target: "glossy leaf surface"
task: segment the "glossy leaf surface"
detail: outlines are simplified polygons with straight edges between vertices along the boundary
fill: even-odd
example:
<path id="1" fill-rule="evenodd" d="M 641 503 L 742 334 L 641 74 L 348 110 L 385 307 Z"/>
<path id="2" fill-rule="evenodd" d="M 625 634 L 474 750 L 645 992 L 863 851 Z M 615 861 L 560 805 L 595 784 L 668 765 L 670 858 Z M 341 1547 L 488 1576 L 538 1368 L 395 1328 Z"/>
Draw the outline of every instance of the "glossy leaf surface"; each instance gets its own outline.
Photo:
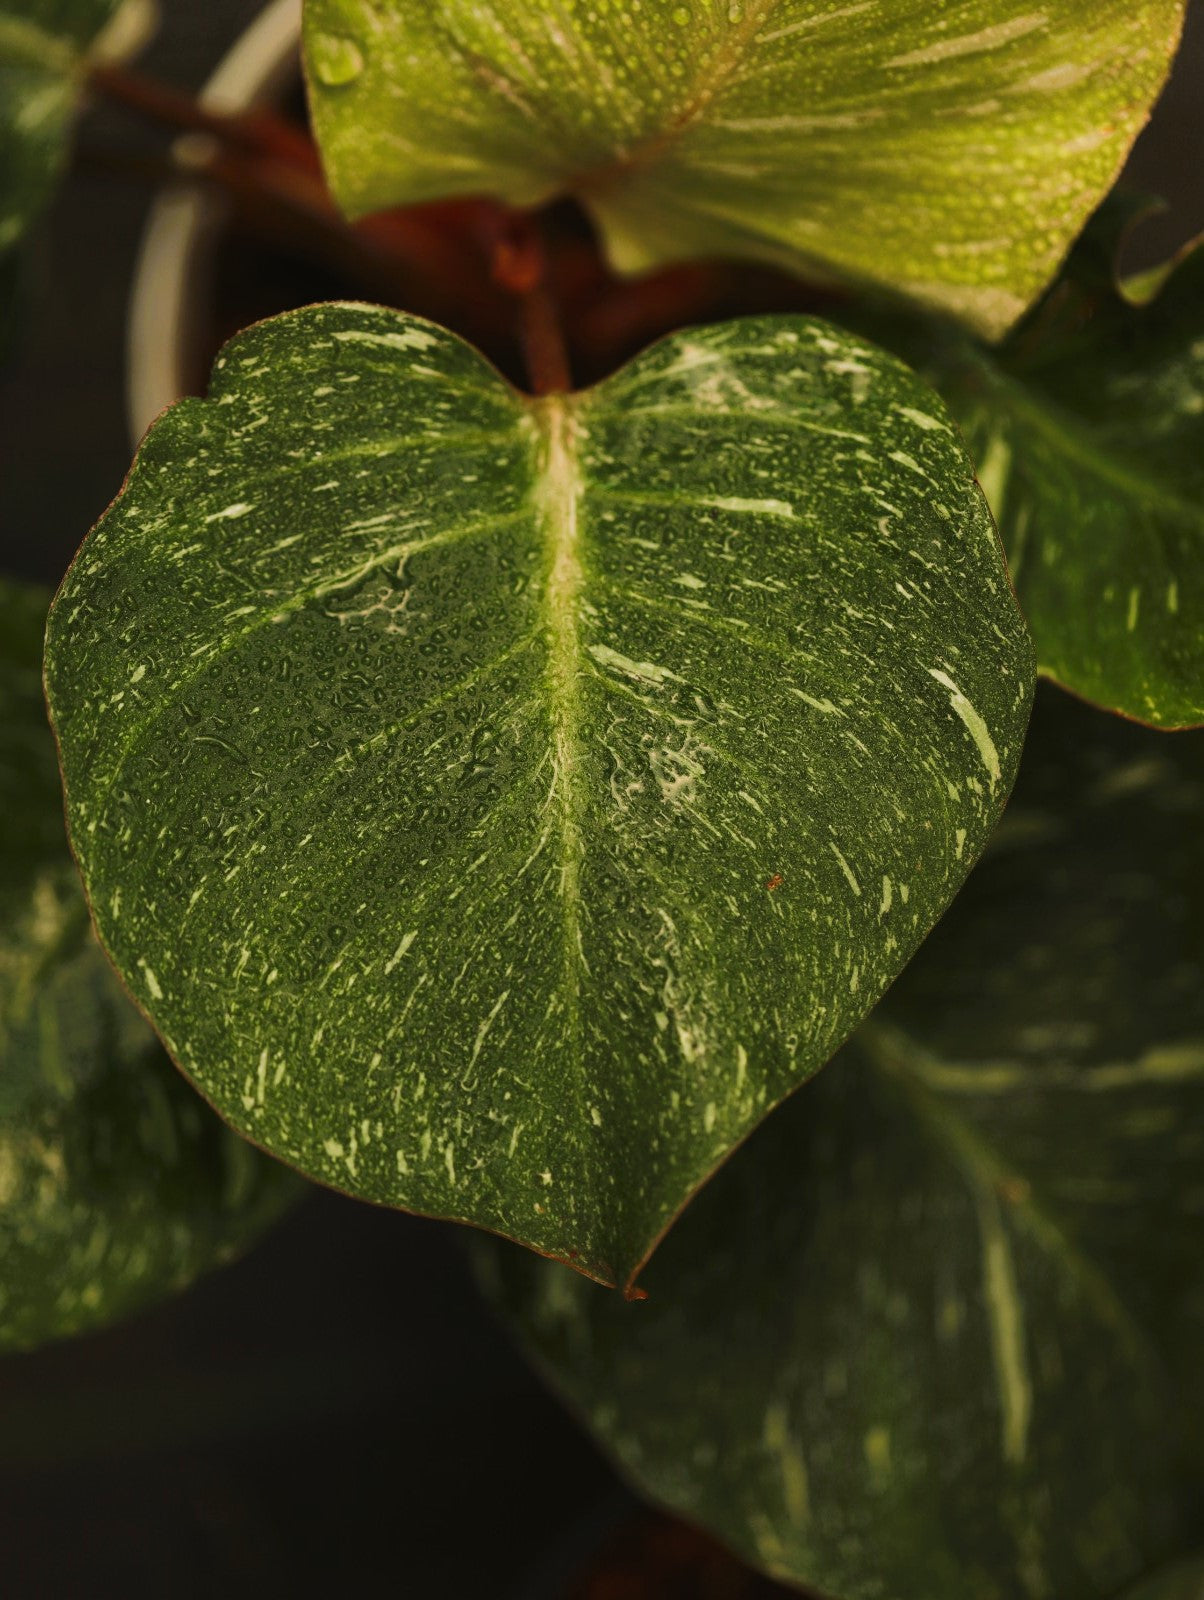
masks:
<path id="1" fill-rule="evenodd" d="M 1071 272 L 1029 326 L 997 352 L 976 351 L 967 341 L 947 340 L 928 372 L 962 424 L 1007 546 L 1012 574 L 1036 642 L 1042 672 L 1099 705 L 1166 729 L 1204 724 L 1204 250 L 1195 247 L 1147 303 L 1134 304 L 1104 282 L 1088 285 Z"/>
<path id="2" fill-rule="evenodd" d="M 1204 1303 L 1204 739 L 1167 740 L 1050 694 L 1038 704 L 1014 801 L 970 884 L 852 1046 L 776 1114 L 691 1208 L 647 1271 L 648 1303 L 626 1307 L 558 1269 L 499 1246 L 481 1247 L 495 1285 L 536 1355 L 642 1489 L 720 1535 L 754 1563 L 841 1600 L 1031 1600 L 1105 1600 L 1197 1544 L 1204 1483 L 1204 1384 L 1199 1359 Z"/>
<path id="3" fill-rule="evenodd" d="M 47 200 L 61 166 L 87 57 L 111 25 L 130 37 L 141 30 L 147 8 L 144 0 L 57 0 L 0 0 L 0 256 L 16 243 Z"/>
<path id="4" fill-rule="evenodd" d="M 561 0 L 555 7 L 472 0 L 306 0 L 306 51 L 314 122 L 334 190 L 352 214 L 456 194 L 488 193 L 521 206 L 572 193 L 589 207 L 620 270 L 636 271 L 673 260 L 714 256 L 756 257 L 811 276 L 876 283 L 952 313 L 992 337 L 1003 333 L 1051 278 L 1071 241 L 1111 184 L 1165 77 L 1182 25 L 1183 0 L 1047 0 L 1041 6 L 991 0 L 920 6 L 909 0 Z"/>
<path id="5" fill-rule="evenodd" d="M 628 1279 L 683 1201 L 743 1134 L 838 1046 L 943 910 L 998 817 L 1018 755 L 1031 693 L 1031 652 L 962 443 L 929 392 L 891 357 L 807 319 L 748 321 L 667 340 L 596 391 L 528 402 L 456 337 L 395 312 L 336 305 L 280 318 L 239 338 L 218 363 L 211 400 L 177 406 L 147 440 L 123 497 L 86 543 L 53 612 L 47 670 L 68 785 L 70 823 L 103 939 L 176 1057 L 236 1125 L 307 1172 L 365 1197 L 495 1227 L 611 1282 Z"/>
<path id="6" fill-rule="evenodd" d="M 52 1338 L 97 1328 L 175 1290 L 247 1245 L 298 1188 L 295 1179 L 230 1133 L 184 1083 L 124 994 L 96 942 L 63 834 L 59 777 L 41 694 L 41 643 L 48 595 L 2 585 L 0 592 L 0 1066 L 0 1350 L 26 1348 Z"/>

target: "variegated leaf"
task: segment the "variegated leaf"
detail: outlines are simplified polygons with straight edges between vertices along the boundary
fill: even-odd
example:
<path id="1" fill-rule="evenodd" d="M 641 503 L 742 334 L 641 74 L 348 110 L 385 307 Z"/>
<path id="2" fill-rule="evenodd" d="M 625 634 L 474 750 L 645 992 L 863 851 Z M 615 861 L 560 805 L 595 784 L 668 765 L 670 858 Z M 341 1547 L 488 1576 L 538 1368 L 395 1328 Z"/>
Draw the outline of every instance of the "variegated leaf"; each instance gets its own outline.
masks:
<path id="1" fill-rule="evenodd" d="M 527 400 L 454 336 L 392 311 L 333 305 L 274 320 L 240 337 L 219 360 L 209 401 L 183 401 L 149 435 L 123 494 L 84 547 L 54 607 L 47 676 L 66 774 L 70 824 L 103 941 L 178 1061 L 237 1127 L 313 1176 L 368 1198 L 499 1229 L 606 1281 L 627 1284 L 686 1199 L 769 1108 L 824 1062 L 904 964 L 951 898 L 998 818 L 1017 762 L 1031 694 L 1031 650 L 964 447 L 935 398 L 905 367 L 860 341 L 809 319 L 749 320 L 670 338 L 592 392 Z"/>

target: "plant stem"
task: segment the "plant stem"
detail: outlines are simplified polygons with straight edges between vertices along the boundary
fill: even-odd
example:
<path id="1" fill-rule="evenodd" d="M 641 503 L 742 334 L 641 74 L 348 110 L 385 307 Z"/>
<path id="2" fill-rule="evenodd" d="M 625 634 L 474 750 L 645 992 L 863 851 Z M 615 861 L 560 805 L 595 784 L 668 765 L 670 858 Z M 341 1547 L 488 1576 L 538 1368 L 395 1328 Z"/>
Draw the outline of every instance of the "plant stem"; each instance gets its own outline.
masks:
<path id="1" fill-rule="evenodd" d="M 572 387 L 571 371 L 558 303 L 549 285 L 546 250 L 537 220 L 529 212 L 508 216 L 493 249 L 492 278 L 519 301 L 520 337 L 532 392 L 538 396 L 568 392 Z"/>
<path id="2" fill-rule="evenodd" d="M 301 130 L 276 113 L 262 107 L 235 114 L 214 111 L 193 96 L 118 64 L 96 65 L 89 74 L 89 84 L 96 92 L 168 128 L 207 134 L 224 144 L 259 154 L 271 155 L 316 172 L 319 164 L 312 143 Z"/>
<path id="3" fill-rule="evenodd" d="M 557 304 L 546 284 L 541 283 L 521 298 L 521 338 L 533 391 L 537 396 L 568 392 L 572 386 L 571 372 Z"/>
<path id="4" fill-rule="evenodd" d="M 92 86 L 110 99 L 166 127 L 208 135 L 217 148 L 194 158 L 206 175 L 238 193 L 240 199 L 251 203 L 258 191 L 271 211 L 281 206 L 305 216 L 307 228 L 344 236 L 332 246 L 345 254 L 347 234 L 355 232 L 381 264 L 393 263 L 401 280 L 426 279 L 443 300 L 471 305 L 489 296 L 485 284 L 485 260 L 469 258 L 466 220 L 455 205 L 417 207 L 369 216 L 351 226 L 341 216 L 326 186 L 317 149 L 308 133 L 269 109 L 256 108 L 236 114 L 216 112 L 190 95 L 123 67 L 102 65 L 89 75 Z"/>

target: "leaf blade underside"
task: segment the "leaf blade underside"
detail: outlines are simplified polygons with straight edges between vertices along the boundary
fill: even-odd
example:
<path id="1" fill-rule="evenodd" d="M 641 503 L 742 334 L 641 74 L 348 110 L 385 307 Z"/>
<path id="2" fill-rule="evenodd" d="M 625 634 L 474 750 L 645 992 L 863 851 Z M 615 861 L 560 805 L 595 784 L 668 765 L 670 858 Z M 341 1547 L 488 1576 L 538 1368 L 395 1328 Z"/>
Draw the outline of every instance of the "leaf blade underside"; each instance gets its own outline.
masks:
<path id="1" fill-rule="evenodd" d="M 1029 1600 L 1106 1600 L 1198 1545 L 1203 1396 L 1197 1352 L 1204 1319 L 1204 1133 L 1204 931 L 1198 903 L 1204 744 L 1197 735 L 1167 743 L 1043 692 L 1014 799 L 972 882 L 854 1043 L 748 1143 L 701 1198 L 648 1269 L 648 1303 L 626 1308 L 557 1269 L 500 1246 L 478 1246 L 484 1278 L 547 1373 L 643 1491 L 717 1534 L 758 1567 L 843 1600 Z"/>
<path id="2" fill-rule="evenodd" d="M 67 778 L 69 820 L 102 939 L 181 1066 L 238 1127 L 312 1176 L 365 1197 L 502 1231 L 608 1282 L 629 1284 L 663 1229 L 733 1144 L 834 1050 L 940 914 L 995 822 L 1014 771 L 1031 695 L 1031 652 L 963 446 L 929 393 L 894 359 L 806 318 L 753 320 L 665 341 L 594 392 L 525 402 L 454 336 L 394 312 L 332 305 L 263 324 L 227 348 L 208 402 L 182 402 L 148 437 L 122 498 L 91 535 L 54 607 L 47 684 Z"/>
<path id="3" fill-rule="evenodd" d="M 187 1088 L 121 990 L 94 938 L 63 834 L 58 771 L 41 692 L 41 645 L 48 594 L 4 584 L 0 589 L 0 807 L 5 822 L 0 842 L 0 1350 L 15 1350 L 102 1327 L 184 1287 L 202 1273 L 241 1252 L 297 1193 L 295 1180 L 228 1131 Z"/>
<path id="4" fill-rule="evenodd" d="M 1070 0 L 1028 9 L 977 0 L 949 11 L 881 0 L 841 6 L 813 0 L 644 0 L 640 7 L 567 0 L 552 10 L 450 0 L 417 8 L 394 0 L 306 0 L 305 37 L 312 114 L 333 190 L 352 214 L 459 194 L 489 193 L 520 207 L 572 193 L 589 207 L 622 271 L 715 255 L 758 258 L 818 278 L 873 283 L 957 315 L 990 337 L 1000 336 L 1051 279 L 1067 247 L 1109 188 L 1165 77 L 1183 24 L 1181 0 L 1106 0 L 1087 9 Z"/>

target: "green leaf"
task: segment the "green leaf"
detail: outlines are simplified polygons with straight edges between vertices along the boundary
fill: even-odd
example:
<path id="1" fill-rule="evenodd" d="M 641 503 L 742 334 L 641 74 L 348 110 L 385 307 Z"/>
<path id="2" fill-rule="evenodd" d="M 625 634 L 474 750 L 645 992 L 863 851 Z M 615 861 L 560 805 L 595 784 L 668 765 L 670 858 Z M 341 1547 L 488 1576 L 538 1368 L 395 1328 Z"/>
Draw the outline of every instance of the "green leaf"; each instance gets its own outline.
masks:
<path id="1" fill-rule="evenodd" d="M 991 337 L 1001 335 L 1050 280 L 1071 241 L 1111 185 L 1165 78 L 1182 26 L 1184 0 L 1047 0 L 1041 5 L 965 0 L 954 9 L 899 0 L 561 0 L 554 8 L 460 0 L 305 0 L 305 40 L 313 119 L 333 190 L 351 214 L 460 194 L 488 193 L 520 207 L 570 193 L 587 205 L 621 271 L 714 255 L 758 258 L 810 276 L 873 283 L 953 313 Z"/>
<path id="2" fill-rule="evenodd" d="M 1162 728 L 1204 724 L 1204 248 L 1190 249 L 1154 298 L 1140 305 L 1108 284 L 1082 283 L 1070 272 L 1032 323 L 997 353 L 978 350 L 962 339 L 949 339 L 926 370 L 962 424 L 1008 550 L 1013 578 L 1036 641 L 1041 671 L 1094 703 Z"/>
<path id="3" fill-rule="evenodd" d="M 143 31 L 147 7 L 144 0 L 0 0 L 0 258 L 19 240 L 49 198 L 64 162 L 67 140 L 88 55 L 120 49 Z"/>
<path id="4" fill-rule="evenodd" d="M 1157 1576 L 1126 1596 L 1123 1600 L 1204 1600 L 1204 1557 L 1197 1557 Z"/>
<path id="5" fill-rule="evenodd" d="M 498 1295 L 521 1324 L 532 1351 L 641 1488 L 719 1535 L 755 1564 L 843 1600 L 1101 1600 L 1197 1544 L 1204 1477 L 1204 1260 L 1204 921 L 1198 889 L 1204 878 L 1204 740 L 1168 741 L 1052 695 L 1038 704 L 1014 801 L 970 884 L 854 1044 L 775 1116 L 690 1210 L 647 1270 L 648 1303 L 629 1308 L 560 1270 L 496 1247 L 483 1252 Z"/>
<path id="6" fill-rule="evenodd" d="M 593 392 L 533 402 L 517 394 L 456 337 L 390 310 L 331 305 L 280 318 L 241 336 L 218 362 L 211 400 L 182 402 L 152 433 L 119 500 L 85 545 L 52 613 L 47 664 L 75 840 L 103 941 L 185 1070 L 240 1129 L 313 1176 L 366 1198 L 496 1228 L 609 1282 L 628 1282 L 687 1197 L 770 1107 L 827 1058 L 891 980 L 952 897 L 999 815 L 1017 761 L 1031 694 L 1031 651 L 962 442 L 931 393 L 891 357 L 808 319 L 752 320 L 670 338 Z"/>
<path id="7" fill-rule="evenodd" d="M 244 1247 L 295 1193 L 296 1180 L 227 1131 L 179 1077 L 120 989 L 91 933 L 86 908 L 64 841 L 57 766 L 42 701 L 39 669 L 47 595 L 3 584 L 0 588 L 0 1072 L 0 1350 L 18 1349 L 103 1325 L 181 1287 Z"/>

